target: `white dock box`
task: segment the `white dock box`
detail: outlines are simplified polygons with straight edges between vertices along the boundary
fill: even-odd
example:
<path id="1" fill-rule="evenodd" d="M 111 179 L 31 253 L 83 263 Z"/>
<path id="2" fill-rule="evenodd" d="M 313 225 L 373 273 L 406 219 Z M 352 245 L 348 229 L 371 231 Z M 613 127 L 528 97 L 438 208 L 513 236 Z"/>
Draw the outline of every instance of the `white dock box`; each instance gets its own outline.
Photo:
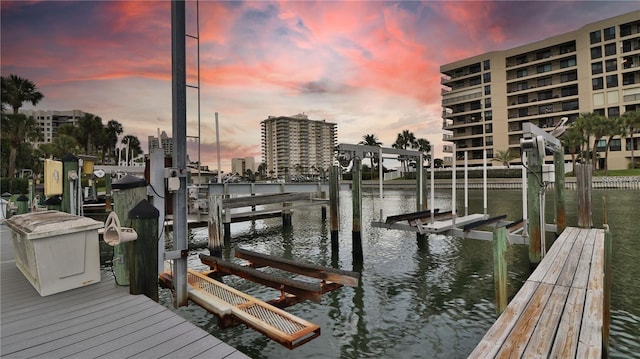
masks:
<path id="1" fill-rule="evenodd" d="M 103 223 L 92 219 L 57 211 L 42 211 L 13 216 L 6 220 L 6 224 L 12 231 L 12 239 L 16 264 L 19 269 L 31 283 L 41 296 L 44 296 L 100 282 L 100 267 L 98 233 L 97 229 L 103 227 Z"/>

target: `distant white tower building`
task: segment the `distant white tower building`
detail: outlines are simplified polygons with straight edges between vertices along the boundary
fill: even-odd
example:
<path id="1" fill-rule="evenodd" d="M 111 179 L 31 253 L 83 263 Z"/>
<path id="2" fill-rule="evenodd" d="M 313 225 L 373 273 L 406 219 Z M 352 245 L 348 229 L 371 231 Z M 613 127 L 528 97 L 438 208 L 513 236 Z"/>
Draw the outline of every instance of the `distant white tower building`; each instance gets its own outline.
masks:
<path id="1" fill-rule="evenodd" d="M 262 132 L 262 149 L 263 161 L 266 165 L 267 176 L 274 178 L 283 178 L 287 175 L 315 175 L 327 170 L 332 165 L 334 156 L 334 149 L 337 144 L 337 124 L 327 122 L 309 120 L 307 115 L 302 114 L 291 116 L 270 116 L 261 122 Z"/>

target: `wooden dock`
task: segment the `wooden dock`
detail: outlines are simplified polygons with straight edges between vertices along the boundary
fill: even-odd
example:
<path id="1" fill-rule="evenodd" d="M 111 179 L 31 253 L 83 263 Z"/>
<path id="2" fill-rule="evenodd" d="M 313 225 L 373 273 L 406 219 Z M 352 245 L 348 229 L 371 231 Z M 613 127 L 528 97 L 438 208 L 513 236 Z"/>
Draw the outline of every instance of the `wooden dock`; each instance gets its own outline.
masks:
<path id="1" fill-rule="evenodd" d="M 247 356 L 161 305 L 142 295 L 130 295 L 128 287 L 116 286 L 110 273 L 102 273 L 102 282 L 44 297 L 42 298 L 17 268 L 13 259 L 10 229 L 0 225 L 1 239 L 0 288 L 1 292 L 0 317 L 0 358 L 24 358 L 28 357 L 57 358 L 67 357 L 88 358 L 100 357 L 125 358 L 247 358 Z"/>
<path id="2" fill-rule="evenodd" d="M 556 241 L 541 262 L 469 357 L 477 358 L 601 358 L 607 352 L 609 313 L 608 289 L 611 283 L 605 275 L 608 252 L 605 242 L 605 231 L 601 229 L 583 229 L 568 227 Z"/>

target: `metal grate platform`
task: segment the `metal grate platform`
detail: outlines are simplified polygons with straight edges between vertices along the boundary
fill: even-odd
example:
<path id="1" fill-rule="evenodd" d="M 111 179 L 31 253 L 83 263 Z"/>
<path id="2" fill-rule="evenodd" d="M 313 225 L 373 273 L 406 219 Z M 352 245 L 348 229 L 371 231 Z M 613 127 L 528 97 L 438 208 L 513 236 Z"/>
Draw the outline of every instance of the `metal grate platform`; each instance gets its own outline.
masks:
<path id="1" fill-rule="evenodd" d="M 301 345 L 315 338 L 320 335 L 320 327 L 253 297 L 208 277 L 201 273 L 188 269 L 188 275 L 189 291 L 188 295 L 190 299 L 207 309 L 221 316 L 231 315 L 272 339 L 291 349 Z"/>

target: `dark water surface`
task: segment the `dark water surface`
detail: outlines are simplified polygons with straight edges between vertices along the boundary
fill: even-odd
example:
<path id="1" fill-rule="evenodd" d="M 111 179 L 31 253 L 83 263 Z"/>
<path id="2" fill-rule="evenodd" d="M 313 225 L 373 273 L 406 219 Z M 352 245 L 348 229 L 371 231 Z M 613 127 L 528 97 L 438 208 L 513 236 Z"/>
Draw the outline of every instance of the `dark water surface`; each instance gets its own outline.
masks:
<path id="1" fill-rule="evenodd" d="M 233 257 L 233 248 L 239 247 L 263 253 L 349 270 L 361 271 L 361 284 L 358 288 L 345 287 L 324 295 L 320 304 L 307 301 L 285 309 L 291 313 L 320 326 L 321 336 L 292 351 L 243 325 L 219 330 L 216 317 L 194 304 L 174 310 L 187 319 L 250 356 L 257 358 L 464 358 L 471 352 L 497 317 L 494 301 L 492 247 L 491 241 L 467 240 L 437 234 L 419 242 L 414 233 L 373 228 L 368 223 L 378 219 L 381 205 L 377 190 L 366 190 L 363 199 L 362 237 L 364 261 L 361 267 L 353 266 L 351 247 L 351 192 L 341 192 L 340 250 L 337 256 L 332 257 L 328 223 L 322 223 L 319 206 L 293 212 L 293 229 L 283 231 L 280 218 L 232 225 L 232 242 L 223 255 L 229 260 L 241 262 Z M 640 358 L 640 216 L 637 209 L 640 202 L 640 191 L 626 190 L 593 191 L 593 210 L 594 226 L 602 227 L 604 195 L 606 198 L 608 219 L 613 235 L 613 281 L 610 353 L 613 358 Z M 515 294 L 529 274 L 527 246 L 510 245 L 507 252 L 510 298 Z M 490 216 L 505 214 L 512 220 L 521 218 L 521 191 L 489 191 L 488 206 Z M 416 211 L 414 191 L 385 191 L 383 208 L 385 216 Z M 263 300 L 276 298 L 280 293 L 237 277 L 225 277 L 225 283 Z M 209 269 L 199 262 L 198 253 L 206 253 L 206 228 L 192 232 L 189 266 L 199 269 Z M 566 191 L 568 225 L 576 225 L 576 203 L 574 191 Z M 451 191 L 436 191 L 436 208 L 450 211 Z M 482 191 L 470 191 L 470 213 L 482 213 Z M 553 193 L 547 194 L 547 222 L 553 222 Z M 171 292 L 162 289 L 160 302 L 171 309 Z M 463 192 L 457 193 L 458 213 L 463 214 Z"/>

